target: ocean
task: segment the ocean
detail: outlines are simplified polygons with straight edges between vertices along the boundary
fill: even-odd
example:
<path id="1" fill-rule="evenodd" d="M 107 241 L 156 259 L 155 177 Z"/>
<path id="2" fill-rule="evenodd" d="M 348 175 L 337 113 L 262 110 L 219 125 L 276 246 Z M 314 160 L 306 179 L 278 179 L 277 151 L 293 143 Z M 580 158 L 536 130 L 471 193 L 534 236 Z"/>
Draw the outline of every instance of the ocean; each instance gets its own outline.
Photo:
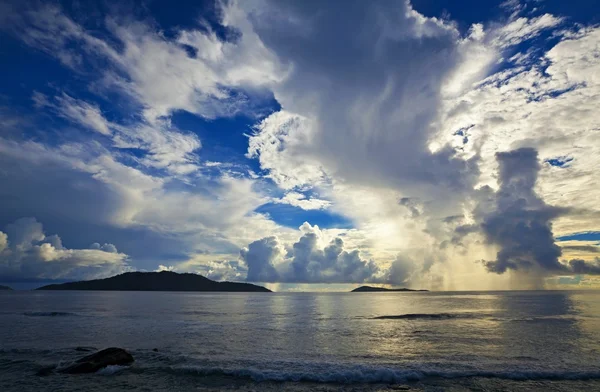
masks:
<path id="1" fill-rule="evenodd" d="M 0 293 L 0 391 L 285 391 L 390 391 L 394 390 L 453 391 L 581 391 L 600 390 L 600 291 L 448 292 L 372 293 L 196 293 L 168 292 L 16 291 Z M 75 375 L 57 374 L 37 375 L 38 371 L 49 366 L 62 365 L 96 350 L 112 346 L 126 348 L 136 359 L 131 367 L 110 367 L 93 374 Z"/>

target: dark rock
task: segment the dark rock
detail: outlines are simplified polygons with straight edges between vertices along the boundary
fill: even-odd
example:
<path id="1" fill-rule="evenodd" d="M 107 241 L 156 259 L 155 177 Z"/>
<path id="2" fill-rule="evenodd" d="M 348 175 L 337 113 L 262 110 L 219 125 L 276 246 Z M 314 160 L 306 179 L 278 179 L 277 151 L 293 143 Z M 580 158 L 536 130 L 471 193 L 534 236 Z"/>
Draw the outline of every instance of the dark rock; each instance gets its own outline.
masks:
<path id="1" fill-rule="evenodd" d="M 68 374 L 89 373 L 93 373 L 110 365 L 129 365 L 135 360 L 128 352 L 120 348 L 113 348 L 115 347 L 105 349 L 90 355 L 86 356 L 59 370 L 59 372 Z"/>
<path id="2" fill-rule="evenodd" d="M 160 351 L 156 348 L 155 348 L 151 351 L 156 352 Z"/>

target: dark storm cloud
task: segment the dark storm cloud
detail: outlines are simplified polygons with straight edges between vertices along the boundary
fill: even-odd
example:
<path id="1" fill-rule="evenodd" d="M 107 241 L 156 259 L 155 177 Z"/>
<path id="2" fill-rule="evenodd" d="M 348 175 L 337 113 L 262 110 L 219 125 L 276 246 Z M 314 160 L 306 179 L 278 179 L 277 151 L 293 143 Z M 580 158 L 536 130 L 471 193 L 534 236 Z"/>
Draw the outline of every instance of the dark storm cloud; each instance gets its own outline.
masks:
<path id="1" fill-rule="evenodd" d="M 549 206 L 534 192 L 539 171 L 541 167 L 536 149 L 531 148 L 521 148 L 514 151 L 495 153 L 499 165 L 498 176 L 499 189 L 494 193 L 488 186 L 479 190 L 479 203 L 474 212 L 481 224 L 459 226 L 455 231 L 454 243 L 459 243 L 464 236 L 474 232 L 482 232 L 487 242 L 499 247 L 495 260 L 486 260 L 482 261 L 488 271 L 501 274 L 509 270 L 538 271 L 543 274 L 554 273 L 584 273 L 591 274 L 600 273 L 598 263 L 588 264 L 583 260 L 574 259 L 568 262 L 561 262 L 562 248 L 556 244 L 552 229 L 552 221 L 565 213 L 570 212 L 568 208 Z"/>
<path id="2" fill-rule="evenodd" d="M 595 258 L 594 262 L 587 262 L 581 259 L 573 259 L 568 262 L 571 272 L 579 274 L 593 274 L 597 275 L 600 274 L 600 258 Z"/>
<path id="3" fill-rule="evenodd" d="M 513 151 L 495 154 L 499 165 L 498 181 L 500 186 L 496 194 L 496 209 L 484 218 L 481 227 L 487 241 L 500 247 L 496 260 L 483 262 L 489 272 L 503 273 L 510 269 L 516 270 L 523 269 L 528 270 L 538 267 L 547 271 L 561 271 L 565 267 L 558 261 L 561 254 L 561 248 L 554 243 L 554 237 L 552 231 L 552 220 L 565 213 L 567 209 L 547 206 L 536 193 L 534 189 L 540 168 L 537 151 L 532 148 L 523 148 Z"/>

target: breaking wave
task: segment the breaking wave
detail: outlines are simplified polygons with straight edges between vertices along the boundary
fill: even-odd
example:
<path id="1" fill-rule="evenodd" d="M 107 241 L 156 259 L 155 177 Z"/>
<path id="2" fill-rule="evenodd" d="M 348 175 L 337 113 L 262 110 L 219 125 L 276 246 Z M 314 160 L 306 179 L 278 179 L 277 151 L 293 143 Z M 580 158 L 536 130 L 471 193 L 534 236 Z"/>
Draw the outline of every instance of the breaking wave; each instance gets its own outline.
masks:
<path id="1" fill-rule="evenodd" d="M 438 378 L 453 379 L 478 377 L 503 379 L 519 381 L 536 380 L 593 380 L 600 379 L 600 371 L 556 371 L 546 370 L 518 371 L 514 370 L 498 371 L 476 370 L 432 370 L 377 368 L 361 367 L 331 370 L 319 373 L 315 372 L 262 370 L 250 368 L 231 369 L 214 367 L 169 367 L 167 371 L 176 373 L 195 374 L 203 376 L 216 375 L 247 378 L 257 382 L 269 381 L 284 382 L 305 382 L 351 384 L 372 383 L 382 383 L 393 384 L 414 381 L 421 381 L 428 378 Z"/>
<path id="2" fill-rule="evenodd" d="M 545 368 L 541 366 L 531 367 L 531 357 L 517 359 L 528 360 L 528 364 L 507 363 L 504 367 L 484 368 L 466 368 L 446 367 L 442 364 L 422 364 L 404 367 L 351 364 L 284 361 L 269 362 L 258 364 L 248 363 L 244 365 L 214 363 L 210 364 L 190 363 L 186 357 L 159 356 L 143 351 L 133 351 L 136 361 L 132 366 L 107 366 L 94 374 L 101 376 L 116 376 L 133 373 L 163 379 L 165 373 L 177 376 L 207 376 L 239 378 L 259 382 L 306 382 L 330 384 L 398 384 L 435 379 L 443 379 L 456 380 L 470 378 L 484 378 L 519 381 L 581 381 L 600 380 L 600 369 L 591 368 L 577 370 Z M 41 353 L 51 354 L 52 350 L 37 351 L 25 350 L 0 350 L 3 354 L 28 354 L 37 356 Z M 23 361 L 22 357 L 4 357 L 5 365 L 9 363 L 15 366 L 30 366 L 29 361 Z M 56 350 L 57 359 L 73 349 Z M 37 362 L 33 360 L 32 364 L 38 366 Z M 62 365 L 59 361 L 54 367 Z"/>
<path id="3" fill-rule="evenodd" d="M 126 366 L 114 365 L 110 365 L 97 371 L 96 374 L 101 375 L 112 375 L 117 373 L 130 367 Z"/>

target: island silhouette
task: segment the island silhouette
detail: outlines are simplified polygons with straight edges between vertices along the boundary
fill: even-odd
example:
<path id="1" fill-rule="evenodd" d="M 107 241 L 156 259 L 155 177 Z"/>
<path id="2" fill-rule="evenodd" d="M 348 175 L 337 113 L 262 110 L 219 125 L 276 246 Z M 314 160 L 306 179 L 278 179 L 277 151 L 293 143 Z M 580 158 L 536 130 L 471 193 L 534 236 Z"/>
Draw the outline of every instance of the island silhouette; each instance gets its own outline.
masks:
<path id="1" fill-rule="evenodd" d="M 404 288 L 392 289 L 380 287 L 366 286 L 361 286 L 350 291 L 353 292 L 426 292 L 429 290 L 419 289 L 412 289 Z"/>
<path id="2" fill-rule="evenodd" d="M 188 273 L 177 273 L 169 271 L 163 271 L 159 272 L 128 272 L 108 278 L 95 280 L 71 282 L 67 283 L 46 285 L 35 290 L 90 290 L 113 291 L 198 291 L 221 292 L 270 292 L 272 291 L 264 287 L 247 283 L 233 282 L 217 282 L 198 274 Z"/>
<path id="3" fill-rule="evenodd" d="M 0 290 L 12 290 L 12 288 L 7 286 L 1 285 L 0 286 Z"/>

